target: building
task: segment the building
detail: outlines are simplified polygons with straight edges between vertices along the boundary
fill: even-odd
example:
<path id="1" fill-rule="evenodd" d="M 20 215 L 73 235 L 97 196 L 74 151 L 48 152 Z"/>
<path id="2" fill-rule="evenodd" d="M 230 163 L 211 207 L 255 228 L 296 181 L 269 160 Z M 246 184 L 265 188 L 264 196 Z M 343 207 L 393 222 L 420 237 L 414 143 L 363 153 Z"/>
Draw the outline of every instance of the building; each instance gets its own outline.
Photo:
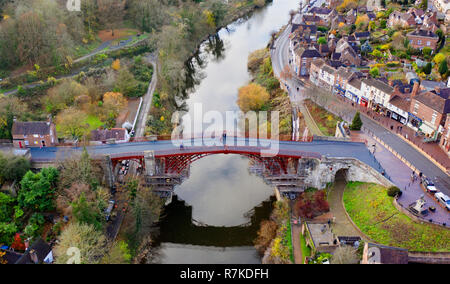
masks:
<path id="1" fill-rule="evenodd" d="M 439 38 L 435 33 L 431 31 L 421 30 L 416 30 L 407 34 L 407 37 L 410 43 L 410 44 L 413 48 L 422 50 L 425 47 L 431 48 L 433 51 L 436 49 Z"/>
<path id="2" fill-rule="evenodd" d="M 303 18 L 303 22 L 308 25 L 324 26 L 328 24 L 320 17 L 316 15 L 304 15 Z"/>
<path id="3" fill-rule="evenodd" d="M 363 40 L 364 41 L 370 40 L 369 39 L 371 35 L 371 33 L 367 31 L 365 32 L 355 32 L 354 34 L 355 40 L 359 42 L 360 44 Z"/>
<path id="4" fill-rule="evenodd" d="M 320 73 L 319 74 L 319 87 L 327 89 L 331 91 L 333 89 L 335 82 L 335 77 L 336 69 L 326 64 L 324 64 L 321 69 Z"/>
<path id="5" fill-rule="evenodd" d="M 445 152 L 447 152 L 448 155 L 450 155 L 450 115 L 449 112 L 446 116 L 445 122 L 442 135 L 440 141 L 440 145 Z"/>
<path id="6" fill-rule="evenodd" d="M 43 121 L 39 122 L 20 122 L 14 121 L 12 129 L 13 143 L 15 148 L 40 147 L 50 147 L 54 146 L 58 141 L 56 133 L 56 127 L 50 118 L 47 122 Z"/>
<path id="7" fill-rule="evenodd" d="M 433 0 L 433 5 L 438 11 L 444 15 L 445 19 L 446 22 L 450 22 L 450 1 L 448 0 Z"/>
<path id="8" fill-rule="evenodd" d="M 315 16 L 320 17 L 323 21 L 323 22 L 327 24 L 330 23 L 331 19 L 338 13 L 333 9 L 318 7 L 315 6 L 305 13 L 305 15 L 310 16 Z"/>
<path id="9" fill-rule="evenodd" d="M 309 76 L 311 63 L 312 63 L 315 59 L 323 57 L 321 55 L 316 49 L 312 48 L 313 49 L 307 48 L 309 49 L 298 48 L 295 53 L 294 61 L 295 65 L 295 70 L 298 76 Z"/>
<path id="10" fill-rule="evenodd" d="M 346 68 L 340 66 L 335 74 L 335 82 L 334 93 L 342 96 L 346 96 L 346 91 L 348 82 L 353 78 L 357 77 L 356 76 L 355 74 Z"/>
<path id="11" fill-rule="evenodd" d="M 368 99 L 364 99 L 361 91 L 361 87 L 362 81 L 358 78 L 353 78 L 347 82 L 346 91 L 345 96 L 352 101 L 357 104 L 361 104 L 362 106 L 367 107 L 368 103 Z"/>
<path id="12" fill-rule="evenodd" d="M 375 111 L 380 112 L 384 112 L 389 102 L 394 89 L 393 87 L 379 80 L 372 78 L 363 79 L 361 88 L 364 98 L 368 98 L 369 102 L 368 106 L 372 108 Z"/>
<path id="13" fill-rule="evenodd" d="M 365 243 L 363 252 L 363 256 L 361 264 L 408 264 L 409 257 L 408 254 L 408 250 L 400 248 L 395 247 L 391 247 L 377 244 L 369 243 Z"/>
<path id="14" fill-rule="evenodd" d="M 399 27 L 404 28 L 405 28 L 417 25 L 415 18 L 413 14 L 407 12 L 403 13 L 399 11 L 393 11 L 390 15 L 388 20 L 387 23 L 388 27 L 393 28 Z"/>
<path id="15" fill-rule="evenodd" d="M 306 245 L 310 247 L 313 256 L 316 252 L 325 253 L 332 253 L 338 247 L 338 243 L 337 239 L 331 230 L 330 226 L 326 223 L 318 223 L 306 222 L 302 224 L 302 233 L 305 237 Z"/>
<path id="16" fill-rule="evenodd" d="M 95 143 L 95 142 L 104 144 L 107 143 L 124 143 L 129 142 L 130 138 L 130 136 L 128 133 L 127 129 L 123 128 L 113 128 L 111 129 L 99 129 L 91 131 L 91 141 Z"/>
<path id="17" fill-rule="evenodd" d="M 325 63 L 325 61 L 321 58 L 314 60 L 311 62 L 310 71 L 310 75 L 309 79 L 311 83 L 317 86 L 319 86 L 320 82 L 319 81 L 319 77 L 321 70 L 322 67 Z"/>
<path id="18" fill-rule="evenodd" d="M 446 121 L 447 115 L 450 111 L 450 88 L 441 89 L 437 88 L 435 89 L 437 90 L 417 92 L 417 94 L 412 94 L 412 99 L 410 112 L 413 116 L 414 120 L 411 120 L 411 126 L 429 135 L 433 135 L 437 140 L 437 135 L 443 132 Z"/>
<path id="19" fill-rule="evenodd" d="M 411 104 L 411 99 L 409 95 L 403 94 L 399 92 L 396 92 L 392 97 L 389 102 L 387 106 L 387 111 L 386 116 L 387 116 L 405 125 L 406 125 L 409 119 L 409 112 Z"/>

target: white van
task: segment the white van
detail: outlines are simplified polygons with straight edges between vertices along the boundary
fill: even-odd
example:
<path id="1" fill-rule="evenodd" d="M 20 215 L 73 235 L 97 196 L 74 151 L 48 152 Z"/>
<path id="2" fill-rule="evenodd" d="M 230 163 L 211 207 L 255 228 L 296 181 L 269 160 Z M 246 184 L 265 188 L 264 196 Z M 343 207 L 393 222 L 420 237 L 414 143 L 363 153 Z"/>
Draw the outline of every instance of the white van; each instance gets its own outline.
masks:
<path id="1" fill-rule="evenodd" d="M 435 196 L 439 202 L 445 206 L 448 211 L 450 211 L 450 197 L 441 192 L 439 192 L 435 194 Z"/>

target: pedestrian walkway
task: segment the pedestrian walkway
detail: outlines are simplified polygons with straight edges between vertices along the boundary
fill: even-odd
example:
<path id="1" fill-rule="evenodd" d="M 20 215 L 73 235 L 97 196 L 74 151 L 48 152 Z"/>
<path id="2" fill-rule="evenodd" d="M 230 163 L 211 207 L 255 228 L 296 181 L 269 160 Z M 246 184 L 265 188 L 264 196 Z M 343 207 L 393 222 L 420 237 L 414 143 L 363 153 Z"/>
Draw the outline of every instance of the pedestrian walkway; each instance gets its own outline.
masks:
<path id="1" fill-rule="evenodd" d="M 303 264 L 303 259 L 301 249 L 300 239 L 301 229 L 301 225 L 299 224 L 292 224 L 292 238 L 293 252 L 294 256 L 295 264 Z"/>
<path id="2" fill-rule="evenodd" d="M 328 197 L 328 201 L 330 206 L 330 210 L 334 217 L 332 224 L 332 232 L 337 236 L 359 236 L 363 239 L 366 238 L 357 231 L 349 219 L 348 215 L 346 214 L 346 210 L 343 203 L 343 195 L 345 190 L 346 184 L 346 180 L 342 177 L 337 177 L 334 186 L 330 190 Z"/>
<path id="3" fill-rule="evenodd" d="M 300 112 L 303 114 L 303 117 L 308 128 L 311 132 L 312 135 L 323 136 L 325 136 L 323 134 L 312 117 L 309 111 L 303 102 L 303 100 L 299 105 Z"/>
<path id="4" fill-rule="evenodd" d="M 368 135 L 362 132 L 358 132 L 352 131 L 351 138 L 366 139 L 368 143 L 369 150 L 373 152 L 375 150 L 374 156 L 380 163 L 390 177 L 393 183 L 403 191 L 402 196 L 397 200 L 403 207 L 407 207 L 418 199 L 419 199 L 423 194 L 427 203 L 426 206 L 432 206 L 436 207 L 436 212 L 428 214 L 427 219 L 432 219 L 437 222 L 450 224 L 450 214 L 443 208 L 438 205 L 434 199 L 424 192 L 420 185 L 420 181 L 411 182 L 411 178 L 412 170 L 406 165 L 403 162 L 387 149 Z M 374 147 L 371 145 L 377 145 Z"/>

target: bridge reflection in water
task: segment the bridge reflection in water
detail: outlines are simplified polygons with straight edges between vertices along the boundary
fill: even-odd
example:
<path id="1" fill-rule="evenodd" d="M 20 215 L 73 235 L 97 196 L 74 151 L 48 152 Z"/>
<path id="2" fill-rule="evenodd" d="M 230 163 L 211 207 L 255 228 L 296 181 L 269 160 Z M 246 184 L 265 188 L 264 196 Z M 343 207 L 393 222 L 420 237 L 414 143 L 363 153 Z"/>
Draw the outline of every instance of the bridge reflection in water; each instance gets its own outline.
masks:
<path id="1" fill-rule="evenodd" d="M 160 226 L 160 235 L 156 243 L 167 243 L 186 244 L 198 246 L 233 247 L 252 246 L 257 234 L 261 221 L 269 218 L 275 198 L 272 197 L 245 214 L 250 217 L 250 223 L 239 226 L 227 227 L 202 225 L 192 219 L 192 206 L 186 205 L 185 201 L 179 200 L 175 194 L 171 203 L 165 209 L 165 215 L 161 221 Z"/>

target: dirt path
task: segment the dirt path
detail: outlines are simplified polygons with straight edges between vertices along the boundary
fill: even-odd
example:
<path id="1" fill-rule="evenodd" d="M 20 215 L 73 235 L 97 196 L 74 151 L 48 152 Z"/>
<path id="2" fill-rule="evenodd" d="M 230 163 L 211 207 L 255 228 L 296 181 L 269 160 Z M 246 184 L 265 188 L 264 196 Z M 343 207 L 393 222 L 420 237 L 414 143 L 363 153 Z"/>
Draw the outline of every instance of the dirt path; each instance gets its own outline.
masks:
<path id="1" fill-rule="evenodd" d="M 301 229 L 301 225 L 296 224 L 292 224 L 292 241 L 293 249 L 295 264 L 303 264 L 303 259 L 301 250 L 300 237 Z"/>

